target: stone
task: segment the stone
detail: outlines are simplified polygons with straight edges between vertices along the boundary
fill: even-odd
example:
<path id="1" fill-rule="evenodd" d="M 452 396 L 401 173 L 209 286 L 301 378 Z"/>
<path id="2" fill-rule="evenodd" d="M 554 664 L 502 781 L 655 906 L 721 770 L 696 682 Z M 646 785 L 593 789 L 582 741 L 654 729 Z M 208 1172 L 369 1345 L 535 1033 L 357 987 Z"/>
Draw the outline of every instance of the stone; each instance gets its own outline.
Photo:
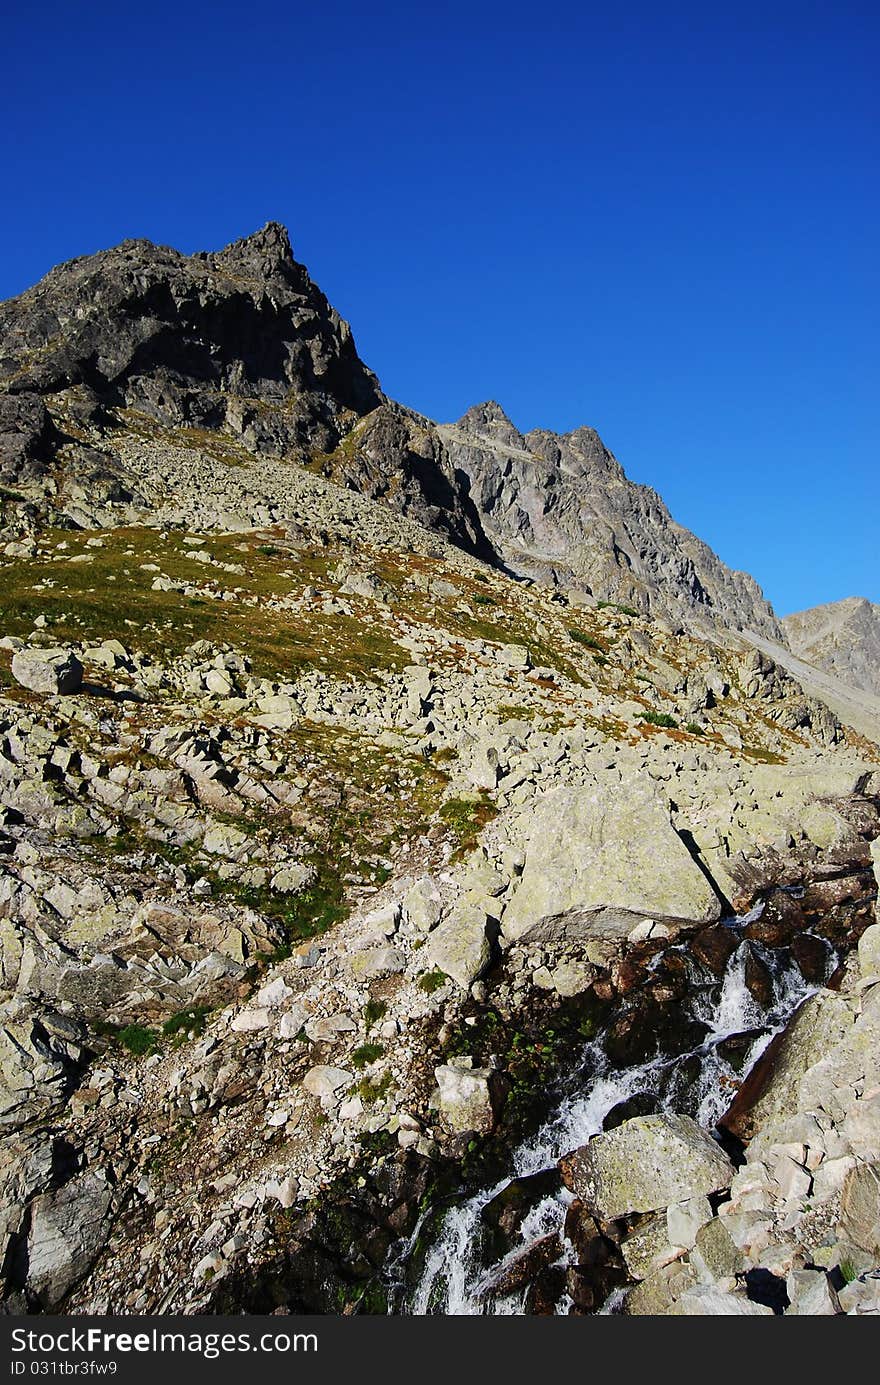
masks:
<path id="1" fill-rule="evenodd" d="M 743 1295 L 726 1292 L 716 1288 L 701 1287 L 686 1290 L 676 1302 L 673 1313 L 682 1316 L 722 1316 L 753 1315 L 773 1316 L 773 1308 L 751 1301 Z"/>
<path id="2" fill-rule="evenodd" d="M 786 1284 L 789 1302 L 785 1315 L 818 1316 L 836 1315 L 840 1310 L 837 1295 L 824 1271 L 811 1269 L 793 1270 L 787 1276 Z"/>
<path id="3" fill-rule="evenodd" d="M 36 1295 L 44 1311 L 51 1312 L 59 1307 L 67 1294 L 89 1269 L 99 1254 L 109 1234 L 108 1214 L 111 1198 L 109 1187 L 101 1175 L 86 1172 L 56 1190 L 40 1195 L 32 1202 L 27 1247 L 28 1260 L 27 1281 L 29 1290 Z"/>
<path id="4" fill-rule="evenodd" d="M 242 1010 L 232 1019 L 231 1028 L 237 1032 L 257 1032 L 268 1028 L 271 1022 L 269 1011 L 266 1007 Z"/>
<path id="5" fill-rule="evenodd" d="M 495 1123 L 495 1111 L 490 1083 L 493 1075 L 489 1069 L 465 1068 L 453 1065 L 441 1065 L 434 1070 L 438 1086 L 438 1102 L 441 1115 L 449 1128 L 455 1133 L 473 1131 L 483 1134 L 491 1133 Z"/>
<path id="6" fill-rule="evenodd" d="M 858 945 L 858 955 L 860 974 L 863 981 L 872 978 L 880 978 L 880 923 L 876 923 L 869 926 L 860 937 Z M 872 845 L 872 852 L 876 846 L 880 852 L 880 837 Z M 880 878 L 876 864 L 875 873 Z"/>
<path id="7" fill-rule="evenodd" d="M 463 990 L 467 990 L 480 976 L 490 961 L 491 951 L 486 931 L 488 916 L 480 906 L 465 903 L 454 909 L 429 937 L 428 942 L 418 955 L 420 964 L 429 968 L 436 968 L 452 978 Z"/>
<path id="8" fill-rule="evenodd" d="M 707 1197 L 699 1197 L 669 1205 L 667 1209 L 667 1232 L 670 1244 L 688 1249 L 693 1246 L 700 1228 L 712 1219 L 712 1209 Z"/>
<path id="9" fill-rule="evenodd" d="M 880 1259 L 880 1162 L 870 1164 L 860 1163 L 848 1173 L 842 1188 L 840 1224 L 839 1231 L 843 1238 L 875 1259 Z"/>
<path id="10" fill-rule="evenodd" d="M 538 801 L 529 819 L 525 866 L 503 917 L 503 934 L 509 942 L 521 937 L 542 920 L 574 911 L 582 912 L 609 907 L 642 916 L 711 922 L 720 915 L 720 902 L 670 821 L 669 810 L 650 782 L 634 779 L 622 784 L 556 789 Z"/>
<path id="11" fill-rule="evenodd" d="M 64 649 L 40 649 L 22 648 L 14 654 L 12 662 L 12 674 L 19 684 L 33 692 L 66 695 L 80 691 L 83 679 L 83 666 L 72 652 Z"/>
<path id="12" fill-rule="evenodd" d="M 711 1282 L 737 1276 L 745 1271 L 746 1267 L 744 1256 L 731 1237 L 724 1222 L 715 1216 L 698 1230 L 689 1258 L 701 1282 Z"/>
<path id="13" fill-rule="evenodd" d="M 406 958 L 400 949 L 388 946 L 368 949 L 352 954 L 348 961 L 353 975 L 358 980 L 366 980 L 398 973 L 404 970 L 406 963 Z"/>
<path id="14" fill-rule="evenodd" d="M 594 1137 L 588 1144 L 559 1161 L 565 1185 L 603 1218 L 612 1219 L 632 1213 L 665 1210 L 669 1205 L 721 1190 L 730 1184 L 735 1168 L 717 1144 L 690 1117 L 667 1114 L 637 1117 Z"/>
<path id="15" fill-rule="evenodd" d="M 633 1279 L 640 1280 L 646 1279 L 650 1274 L 676 1259 L 679 1252 L 670 1245 L 665 1217 L 655 1216 L 639 1227 L 621 1242 L 621 1252 L 630 1275 Z"/>
<path id="16" fill-rule="evenodd" d="M 303 1079 L 303 1085 L 310 1094 L 324 1100 L 334 1099 L 339 1092 L 352 1086 L 355 1078 L 351 1072 L 328 1065 L 316 1065 L 308 1070 Z"/>
<path id="17" fill-rule="evenodd" d="M 408 922 L 419 931 L 427 933 L 439 922 L 442 911 L 442 902 L 440 890 L 432 876 L 426 875 L 418 878 L 405 895 L 402 902 Z"/>
<path id="18" fill-rule="evenodd" d="M 880 1315 L 880 1269 L 861 1274 L 845 1285 L 838 1293 L 839 1305 L 845 1313 L 855 1315 Z"/>

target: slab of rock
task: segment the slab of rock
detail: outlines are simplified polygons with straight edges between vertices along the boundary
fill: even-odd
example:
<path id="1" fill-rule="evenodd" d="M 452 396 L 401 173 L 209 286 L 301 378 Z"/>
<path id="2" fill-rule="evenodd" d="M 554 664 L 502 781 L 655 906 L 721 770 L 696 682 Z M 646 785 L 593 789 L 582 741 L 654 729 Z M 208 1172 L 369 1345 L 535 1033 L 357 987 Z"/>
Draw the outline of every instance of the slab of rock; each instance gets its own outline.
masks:
<path id="1" fill-rule="evenodd" d="M 64 649 L 40 649 L 22 648 L 15 653 L 12 663 L 12 674 L 20 685 L 34 692 L 54 694 L 73 694 L 81 688 L 83 679 L 83 666 L 72 652 Z"/>
<path id="2" fill-rule="evenodd" d="M 690 1117 L 668 1114 L 637 1117 L 595 1137 L 586 1145 L 559 1161 L 564 1182 L 574 1194 L 607 1220 L 632 1213 L 656 1211 L 728 1187 L 735 1171 L 731 1162 L 715 1142 Z"/>
<path id="3" fill-rule="evenodd" d="M 751 1301 L 743 1295 L 725 1292 L 712 1288 L 686 1290 L 677 1301 L 672 1310 L 673 1315 L 686 1316 L 715 1316 L 756 1315 L 773 1316 L 773 1310 L 769 1307 Z"/>
<path id="4" fill-rule="evenodd" d="M 633 780 L 627 783 L 556 789 L 538 803 L 530 820 L 522 875 L 502 920 L 505 938 L 514 940 L 548 917 L 610 906 L 642 917 L 686 919 L 699 922 L 713 922 L 720 916 L 721 903 L 671 823 L 669 809 L 650 783 Z"/>

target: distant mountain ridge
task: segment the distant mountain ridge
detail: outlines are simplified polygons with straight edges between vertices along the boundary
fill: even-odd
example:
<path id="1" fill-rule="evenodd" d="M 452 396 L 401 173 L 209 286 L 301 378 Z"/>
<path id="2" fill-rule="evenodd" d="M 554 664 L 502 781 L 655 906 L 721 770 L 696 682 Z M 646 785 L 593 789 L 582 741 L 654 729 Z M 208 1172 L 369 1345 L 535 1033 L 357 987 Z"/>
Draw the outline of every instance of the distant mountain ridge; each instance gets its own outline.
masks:
<path id="1" fill-rule="evenodd" d="M 880 606 L 860 597 L 852 597 L 785 616 L 783 623 L 789 645 L 796 655 L 846 683 L 880 697 Z"/>
<path id="2" fill-rule="evenodd" d="M 349 328 L 295 258 L 284 226 L 273 223 L 218 252 L 190 255 L 139 239 L 56 267 L 33 288 L 0 306 L 0 482 L 38 508 L 47 506 L 78 524 L 91 503 L 144 506 L 145 500 L 116 443 L 142 414 L 164 426 L 232 437 L 247 450 L 301 464 L 395 509 L 487 561 L 593 599 L 628 605 L 672 623 L 711 630 L 749 628 L 783 645 L 786 633 L 753 578 L 727 568 L 708 546 L 675 522 L 656 491 L 632 483 L 592 428 L 558 436 L 544 429 L 521 435 L 495 402 L 475 406 L 456 424 L 439 425 L 388 399 L 358 354 Z"/>

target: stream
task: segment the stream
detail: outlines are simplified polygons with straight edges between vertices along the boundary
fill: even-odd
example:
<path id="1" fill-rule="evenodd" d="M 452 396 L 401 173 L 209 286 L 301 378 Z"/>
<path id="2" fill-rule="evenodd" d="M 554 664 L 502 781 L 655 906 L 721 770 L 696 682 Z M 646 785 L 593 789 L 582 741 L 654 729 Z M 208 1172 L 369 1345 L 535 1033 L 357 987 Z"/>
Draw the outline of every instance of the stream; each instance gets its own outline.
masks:
<path id="1" fill-rule="evenodd" d="M 514 1235 L 512 1248 L 495 1261 L 487 1247 L 485 1208 L 514 1181 L 554 1169 L 559 1159 L 618 1121 L 614 1115 L 640 1114 L 642 1109 L 686 1113 L 712 1132 L 741 1082 L 771 1040 L 816 986 L 806 982 L 787 949 L 752 945 L 772 978 L 772 1000 L 762 1009 L 746 985 L 746 943 L 741 942 L 731 956 L 721 981 L 690 957 L 688 963 L 693 979 L 686 1004 L 689 1016 L 706 1027 L 700 1044 L 678 1054 L 662 1053 L 629 1067 L 614 1067 L 606 1054 L 602 1033 L 585 1045 L 562 1099 L 540 1129 L 513 1151 L 507 1174 L 500 1181 L 456 1202 L 440 1220 L 429 1210 L 388 1267 L 390 1312 L 408 1315 L 523 1315 L 527 1289 L 505 1293 L 492 1290 L 507 1265 L 541 1237 L 562 1233 L 566 1212 L 573 1196 L 561 1187 L 533 1200 Z M 725 921 L 735 935 L 760 912 L 761 905 L 751 915 Z M 617 1312 L 624 1294 L 612 1294 L 600 1312 Z M 563 1263 L 576 1263 L 573 1247 L 563 1238 Z M 572 1302 L 563 1294 L 555 1312 L 566 1314 Z M 827 975 L 834 969 L 835 956 L 829 947 Z M 676 945 L 674 950 L 687 951 L 686 945 Z M 615 1112 L 626 1101 L 631 1107 Z"/>

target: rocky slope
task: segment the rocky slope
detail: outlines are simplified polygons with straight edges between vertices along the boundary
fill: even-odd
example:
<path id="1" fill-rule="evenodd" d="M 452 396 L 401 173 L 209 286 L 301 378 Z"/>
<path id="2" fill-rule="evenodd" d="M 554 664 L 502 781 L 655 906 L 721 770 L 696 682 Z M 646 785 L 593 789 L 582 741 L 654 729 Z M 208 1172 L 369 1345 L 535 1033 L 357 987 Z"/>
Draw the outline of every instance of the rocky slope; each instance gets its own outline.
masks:
<path id="1" fill-rule="evenodd" d="M 862 598 L 853 597 L 787 616 L 783 622 L 788 644 L 797 656 L 855 688 L 880 698 L 880 607 Z"/>
<path id="2" fill-rule="evenodd" d="M 503 1168 L 511 1146 L 536 1125 L 597 1031 L 620 1072 L 657 1049 L 681 1055 L 707 1031 L 681 1021 L 693 985 L 712 989 L 730 952 L 725 916 L 739 910 L 750 987 L 767 992 L 764 948 L 782 949 L 786 967 L 811 986 L 824 983 L 831 951 L 849 957 L 875 919 L 880 818 L 880 749 L 841 722 L 778 663 L 729 629 L 711 639 L 616 604 L 593 605 L 487 564 L 477 509 L 448 508 L 441 481 L 460 483 L 435 426 L 381 399 L 326 396 L 294 351 L 304 391 L 289 435 L 275 384 L 265 384 L 260 433 L 233 432 L 228 412 L 193 421 L 199 375 L 166 365 L 176 350 L 168 300 L 134 276 L 135 328 L 167 362 L 145 373 L 66 346 L 68 328 L 28 376 L 6 376 L 15 435 L 0 545 L 0 1295 L 6 1312 L 386 1311 L 400 1266 L 423 1256 L 432 1211 Z M 633 1206 L 612 1227 L 596 1205 L 594 1228 L 569 1226 L 562 1282 L 542 1245 L 506 1279 L 524 1311 L 595 1312 L 607 1291 L 643 1283 L 629 1239 L 659 1207 Z M 167 256 L 196 296 L 252 294 L 252 271 L 288 283 L 287 253 L 271 228 L 265 253 L 249 242 L 230 258 Z M 828 1221 L 822 1271 L 871 1272 L 877 1207 L 859 1173 L 860 1231 Z M 310 320 L 324 351 L 367 392 L 375 388 L 344 341 Z M 816 1266 L 816 1235 L 783 1225 L 792 1273 Z M 715 1289 L 754 1304 L 748 1261 Z M 32 309 L 5 309 L 19 367 Z M 873 1079 L 843 1066 L 831 1076 L 870 1104 Z M 849 971 L 845 1002 L 854 1026 L 871 993 Z M 211 388 L 218 408 L 243 398 L 222 366 Z M 97 457 L 122 490 L 95 490 L 82 458 Z M 840 1115 L 846 1158 L 873 1167 Z M 263 280 L 246 312 L 276 314 Z M 677 1230 L 673 1258 L 700 1270 Z M 40 405 L 50 422 L 28 435 L 29 410 Z M 91 362 L 89 379 L 73 383 L 73 359 Z M 93 259 L 55 273 L 97 274 Z M 328 450 L 303 457 L 304 436 Z M 819 1145 L 799 1157 L 812 1175 Z"/>

